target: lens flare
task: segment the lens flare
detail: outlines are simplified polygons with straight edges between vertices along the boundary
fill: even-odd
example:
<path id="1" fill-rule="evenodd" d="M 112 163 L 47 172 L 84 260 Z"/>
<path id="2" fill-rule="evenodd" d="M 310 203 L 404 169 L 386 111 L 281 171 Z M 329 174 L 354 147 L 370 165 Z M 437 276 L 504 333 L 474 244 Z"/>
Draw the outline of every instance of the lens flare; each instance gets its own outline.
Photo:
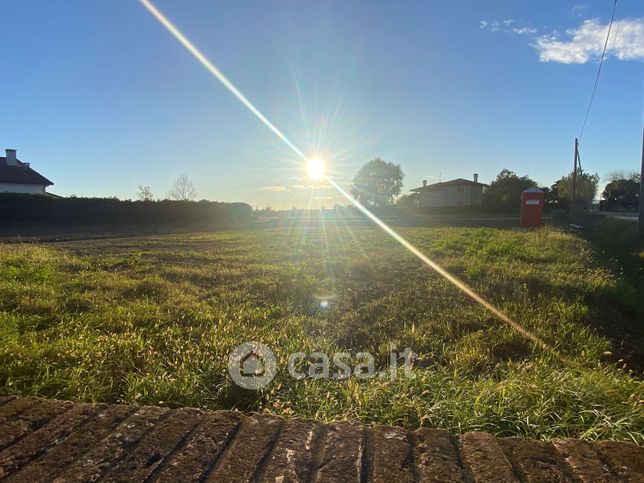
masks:
<path id="1" fill-rule="evenodd" d="M 197 48 L 148 0 L 138 0 L 188 51 L 215 77 L 257 117 L 292 150 L 306 161 L 304 154 L 251 103 L 218 68 Z"/>
<path id="2" fill-rule="evenodd" d="M 491 304 L 467 285 L 452 275 L 424 254 L 371 212 L 342 188 L 329 178 L 325 178 L 331 185 L 363 213 L 377 225 L 424 263 L 442 276 L 468 296 L 489 310 L 502 320 L 543 349 L 548 349 L 547 344 L 537 336 L 531 333 Z"/>
<path id="3" fill-rule="evenodd" d="M 308 159 L 306 166 L 308 177 L 312 180 L 317 181 L 321 179 L 325 176 L 325 165 L 323 161 L 319 159 Z"/>
<path id="4" fill-rule="evenodd" d="M 509 326 L 523 335 L 544 350 L 549 350 L 560 359 L 559 355 L 540 338 L 506 315 L 464 283 L 452 275 L 424 254 L 371 212 L 358 201 L 324 173 L 324 164 L 318 160 L 310 160 L 245 97 L 177 28 L 148 0 L 139 0 L 142 5 L 216 78 L 291 149 L 306 163 L 307 172 L 312 172 L 321 179 L 325 180 L 360 211 L 395 240 L 423 262 L 427 266 L 435 271 L 472 299 L 490 311 Z M 317 167 L 311 171 L 310 167 L 314 162 Z"/>

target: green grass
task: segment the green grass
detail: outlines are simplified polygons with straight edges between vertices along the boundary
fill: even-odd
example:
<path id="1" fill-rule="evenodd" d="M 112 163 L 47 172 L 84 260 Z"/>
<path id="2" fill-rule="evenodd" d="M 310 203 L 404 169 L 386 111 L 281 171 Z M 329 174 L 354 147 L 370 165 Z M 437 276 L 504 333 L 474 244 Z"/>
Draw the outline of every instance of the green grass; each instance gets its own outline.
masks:
<path id="1" fill-rule="evenodd" d="M 548 344 L 551 350 L 540 349 L 451 286 L 376 228 L 349 227 L 337 222 L 314 228 L 286 227 L 280 230 L 253 230 L 70 242 L 47 245 L 0 245 L 0 391 L 7 394 L 32 395 L 76 400 L 249 410 L 324 420 L 351 418 L 373 423 L 444 428 L 451 431 L 486 430 L 498 435 L 629 439 L 644 444 L 644 393 L 635 352 L 642 344 L 642 296 L 636 281 L 619 269 L 616 259 L 606 263 L 594 242 L 551 228 L 525 232 L 484 228 L 402 228 L 401 233 L 422 250 Z M 370 351 L 381 369 L 386 364 L 390 345 L 411 348 L 417 355 L 412 379 L 292 380 L 284 368 L 291 352 Z M 265 391 L 246 391 L 234 385 L 227 374 L 227 355 L 233 347 L 247 340 L 261 341 L 273 348 L 282 369 Z M 319 306 L 319 295 L 333 301 L 327 309 Z"/>

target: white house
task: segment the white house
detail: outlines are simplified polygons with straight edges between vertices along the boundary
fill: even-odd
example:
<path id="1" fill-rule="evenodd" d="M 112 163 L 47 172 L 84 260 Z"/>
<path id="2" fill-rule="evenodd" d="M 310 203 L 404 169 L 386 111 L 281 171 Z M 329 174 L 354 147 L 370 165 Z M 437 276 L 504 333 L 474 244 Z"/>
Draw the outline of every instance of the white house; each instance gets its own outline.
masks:
<path id="1" fill-rule="evenodd" d="M 46 187 L 54 184 L 51 181 L 41 175 L 30 167 L 29 163 L 22 162 L 16 158 L 16 149 L 6 149 L 6 157 L 0 157 L 0 193 L 18 193 L 42 195 L 46 195 Z"/>
<path id="2" fill-rule="evenodd" d="M 411 191 L 419 194 L 418 206 L 423 207 L 443 207 L 466 206 L 476 206 L 481 205 L 482 195 L 482 190 L 486 185 L 478 182 L 478 174 L 474 174 L 472 181 L 461 178 L 439 183 L 428 185 L 426 180 L 423 180 L 423 186 L 412 190 Z"/>

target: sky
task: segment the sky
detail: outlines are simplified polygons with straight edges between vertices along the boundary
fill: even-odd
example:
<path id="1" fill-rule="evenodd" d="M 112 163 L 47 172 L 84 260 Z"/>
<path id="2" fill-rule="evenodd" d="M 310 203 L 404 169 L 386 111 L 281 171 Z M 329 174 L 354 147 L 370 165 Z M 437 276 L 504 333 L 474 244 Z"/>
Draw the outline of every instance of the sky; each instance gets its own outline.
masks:
<path id="1" fill-rule="evenodd" d="M 505 167 L 547 186 L 572 169 L 574 138 L 580 134 L 612 8 L 613 0 L 577 1 L 552 0 L 428 1 L 280 1 L 153 0 L 155 5 L 184 33 L 289 140 L 308 156 L 325 159 L 328 174 L 346 188 L 361 165 L 377 157 L 401 165 L 405 175 L 403 193 L 420 185 L 425 178 L 429 183 L 480 174 L 479 181 L 488 183 Z M 56 183 L 48 190 L 59 195 L 136 197 L 138 185 L 148 185 L 156 198 L 165 198 L 175 178 L 185 173 L 195 184 L 199 199 L 247 202 L 256 207 L 285 208 L 347 204 L 332 188 L 308 180 L 300 159 L 179 44 L 137 0 L 1 0 L 0 55 L 4 72 L 0 76 L 0 149 L 16 148 L 20 159 Z M 644 95 L 644 4 L 639 0 L 619 0 L 605 61 L 589 119 L 580 142 L 582 167 L 603 177 L 613 170 L 639 170 L 641 157 Z"/>

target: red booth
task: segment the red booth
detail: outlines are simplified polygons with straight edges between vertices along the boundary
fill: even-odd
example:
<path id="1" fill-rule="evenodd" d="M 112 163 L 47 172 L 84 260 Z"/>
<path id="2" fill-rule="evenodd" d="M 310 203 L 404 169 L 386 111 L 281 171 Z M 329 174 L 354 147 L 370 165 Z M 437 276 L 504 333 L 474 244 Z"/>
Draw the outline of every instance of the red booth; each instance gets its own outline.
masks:
<path id="1" fill-rule="evenodd" d="M 538 227 L 543 225 L 543 208 L 545 200 L 545 195 L 542 190 L 535 188 L 525 189 L 522 193 L 521 208 L 521 219 L 520 223 L 521 227 Z"/>

